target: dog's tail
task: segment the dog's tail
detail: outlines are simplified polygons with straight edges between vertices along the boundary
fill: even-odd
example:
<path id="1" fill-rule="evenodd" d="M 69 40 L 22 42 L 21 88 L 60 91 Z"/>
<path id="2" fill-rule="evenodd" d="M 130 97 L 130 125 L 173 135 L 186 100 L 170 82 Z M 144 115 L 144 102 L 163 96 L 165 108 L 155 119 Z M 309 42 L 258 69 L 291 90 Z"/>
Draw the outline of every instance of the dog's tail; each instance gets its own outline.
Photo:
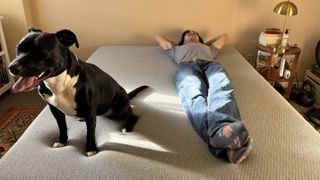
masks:
<path id="1" fill-rule="evenodd" d="M 131 99 L 135 97 L 139 92 L 149 87 L 149 86 L 144 85 L 142 86 L 141 86 L 128 93 L 129 100 L 130 99 Z"/>

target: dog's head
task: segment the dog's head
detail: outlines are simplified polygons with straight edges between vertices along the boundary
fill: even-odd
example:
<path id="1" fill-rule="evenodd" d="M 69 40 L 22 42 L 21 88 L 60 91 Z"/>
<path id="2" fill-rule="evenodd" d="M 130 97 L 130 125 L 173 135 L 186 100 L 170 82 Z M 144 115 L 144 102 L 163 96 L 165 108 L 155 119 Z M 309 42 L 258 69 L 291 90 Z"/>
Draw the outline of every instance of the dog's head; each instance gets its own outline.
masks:
<path id="1" fill-rule="evenodd" d="M 50 77 L 57 75 L 57 73 L 62 71 L 66 66 L 66 58 L 69 47 L 74 44 L 79 47 L 77 39 L 75 35 L 72 31 L 68 30 L 61 30 L 55 33 L 51 33 L 43 32 L 41 30 L 30 28 L 26 36 L 24 36 L 18 44 L 16 48 L 16 58 L 10 63 L 9 67 L 9 71 L 14 75 L 20 77 L 13 87 L 14 92 L 18 92 L 23 91 L 31 89 L 35 87 L 42 81 Z"/>

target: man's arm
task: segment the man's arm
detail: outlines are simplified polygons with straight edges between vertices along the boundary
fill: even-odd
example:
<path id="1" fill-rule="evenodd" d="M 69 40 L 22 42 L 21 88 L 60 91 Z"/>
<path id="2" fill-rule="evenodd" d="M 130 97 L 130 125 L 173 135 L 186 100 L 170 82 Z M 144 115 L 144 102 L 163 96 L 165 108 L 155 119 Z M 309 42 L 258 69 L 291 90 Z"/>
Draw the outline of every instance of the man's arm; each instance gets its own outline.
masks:
<path id="1" fill-rule="evenodd" d="M 227 34 L 222 34 L 210 40 L 205 43 L 206 45 L 216 47 L 214 48 L 220 49 L 227 43 L 229 39 Z"/>
<path id="2" fill-rule="evenodd" d="M 155 39 L 162 48 L 166 50 L 169 49 L 171 49 L 173 47 L 173 43 L 169 40 L 159 35 L 157 35 L 156 34 Z"/>

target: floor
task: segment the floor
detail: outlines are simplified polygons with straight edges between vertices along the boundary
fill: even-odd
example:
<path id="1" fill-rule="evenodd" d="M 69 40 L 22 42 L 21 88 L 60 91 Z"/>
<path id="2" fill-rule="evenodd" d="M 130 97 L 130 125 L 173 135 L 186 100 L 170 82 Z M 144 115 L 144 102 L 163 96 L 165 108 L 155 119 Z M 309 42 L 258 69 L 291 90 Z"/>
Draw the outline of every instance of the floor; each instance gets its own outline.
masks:
<path id="1" fill-rule="evenodd" d="M 297 111 L 301 113 L 302 112 L 306 113 L 310 108 L 311 107 L 305 107 L 300 105 L 295 102 L 290 100 L 289 102 Z"/>
<path id="2" fill-rule="evenodd" d="M 310 107 L 304 107 L 300 105 L 299 106 L 296 102 L 292 101 L 289 101 L 289 102 L 299 113 L 303 115 L 308 122 L 320 133 L 320 119 L 319 119 L 315 117 L 314 117 L 310 119 L 308 119 L 306 115 L 308 111 L 312 109 L 316 109 L 319 110 L 320 108 L 320 106 L 316 105 L 314 105 Z"/>
<path id="3" fill-rule="evenodd" d="M 9 91 L 8 91 L 0 96 L 0 116 L 4 114 L 10 107 L 14 106 L 33 107 L 44 107 L 46 104 L 39 95 L 37 91 L 35 90 L 33 90 L 33 91 L 17 93 L 12 93 Z"/>

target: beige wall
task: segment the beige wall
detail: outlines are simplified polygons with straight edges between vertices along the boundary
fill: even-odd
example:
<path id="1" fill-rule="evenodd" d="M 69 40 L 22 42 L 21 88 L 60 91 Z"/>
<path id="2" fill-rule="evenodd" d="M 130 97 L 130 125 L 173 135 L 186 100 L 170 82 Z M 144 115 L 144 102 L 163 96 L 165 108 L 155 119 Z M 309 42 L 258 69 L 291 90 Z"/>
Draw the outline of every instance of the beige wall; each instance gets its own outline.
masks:
<path id="1" fill-rule="evenodd" d="M 276 27 L 281 28 L 285 17 L 276 14 L 272 12 L 273 7 L 281 0 L 235 0 L 199 0 L 195 1 L 177 0 L 163 0 L 159 1 L 151 0 L 42 0 L 0 0 L 0 15 L 8 16 L 4 24 L 7 36 L 11 57 L 13 57 L 15 44 L 25 31 L 27 26 L 34 26 L 40 28 L 45 31 L 55 31 L 63 28 L 67 28 L 75 32 L 78 38 L 80 45 L 79 49 L 72 49 L 80 58 L 85 59 L 98 47 L 102 45 L 115 44 L 135 45 L 156 44 L 153 38 L 155 34 L 162 34 L 173 40 L 178 41 L 181 31 L 187 28 L 197 30 L 206 38 L 212 37 L 220 33 L 225 32 L 229 34 L 231 39 L 230 43 L 238 49 L 243 56 L 251 62 L 255 59 L 259 33 L 267 27 Z M 314 48 L 320 35 L 320 30 L 316 27 L 320 24 L 320 20 L 317 17 L 317 7 L 320 7 L 320 0 L 314 0 L 302 1 L 292 0 L 299 7 L 299 15 L 288 18 L 287 27 L 291 29 L 289 43 L 296 43 L 302 48 L 302 52 L 298 68 L 300 79 L 303 77 L 305 69 L 310 67 L 310 64 L 314 62 Z M 2 6 L 3 4 L 10 4 L 15 11 Z"/>
<path id="2" fill-rule="evenodd" d="M 5 36 L 9 52 L 9 55 L 11 59 L 15 56 L 15 47 L 17 43 L 25 33 L 27 28 L 23 6 L 22 0 L 0 0 L 0 16 L 4 16 L 4 18 L 2 21 Z"/>

